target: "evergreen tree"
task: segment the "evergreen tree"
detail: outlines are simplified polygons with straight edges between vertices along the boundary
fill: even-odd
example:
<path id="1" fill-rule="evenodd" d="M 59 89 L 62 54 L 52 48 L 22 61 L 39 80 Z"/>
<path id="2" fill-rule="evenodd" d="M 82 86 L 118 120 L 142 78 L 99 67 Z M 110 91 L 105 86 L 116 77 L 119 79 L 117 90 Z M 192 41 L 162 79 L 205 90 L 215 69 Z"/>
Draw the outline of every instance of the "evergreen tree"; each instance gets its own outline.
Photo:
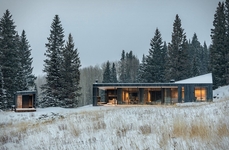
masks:
<path id="1" fill-rule="evenodd" d="M 225 59 L 226 51 L 227 51 L 226 48 L 225 44 L 226 42 L 226 27 L 225 12 L 224 3 L 219 2 L 218 5 L 214 18 L 213 24 L 214 28 L 211 31 L 211 35 L 212 43 L 210 51 L 211 51 L 211 65 L 213 76 L 213 84 L 214 84 L 213 88 L 216 88 L 220 86 L 226 85 L 226 78 L 225 73 L 227 72 L 226 69 L 227 60 Z"/>
<path id="2" fill-rule="evenodd" d="M 124 49 L 122 52 L 121 58 L 119 64 L 120 64 L 119 67 L 119 82 L 124 83 L 133 83 L 137 81 L 138 71 L 139 65 L 139 61 L 135 55 L 134 55 L 132 51 L 125 53 Z"/>
<path id="3" fill-rule="evenodd" d="M 106 83 L 111 83 L 111 76 L 110 63 L 111 62 L 107 61 L 103 75 L 103 81 L 101 82 Z"/>
<path id="4" fill-rule="evenodd" d="M 19 68 L 18 57 L 18 49 L 17 40 L 14 22 L 10 13 L 7 9 L 0 21 L 0 61 L 1 71 L 3 78 L 4 88 L 5 94 L 5 98 L 4 103 L 5 101 L 7 106 L 9 109 L 13 103 L 14 105 L 14 92 L 18 90 L 18 83 L 16 82 L 17 74 L 17 69 Z"/>
<path id="5" fill-rule="evenodd" d="M 226 50 L 225 54 L 226 64 L 225 63 L 226 73 L 225 71 L 226 84 L 229 85 L 229 0 L 226 0 L 225 3 L 225 11 L 226 27 L 226 38 L 225 43 L 226 41 L 226 45 L 225 52 Z"/>
<path id="6" fill-rule="evenodd" d="M 164 40 L 164 43 L 161 54 L 161 65 L 160 69 L 161 75 L 161 80 L 158 82 L 166 82 L 166 64 L 168 56 L 167 58 L 167 52 L 168 50 L 166 42 Z"/>
<path id="7" fill-rule="evenodd" d="M 146 77 L 146 71 L 145 73 L 146 67 L 146 58 L 144 54 L 143 55 L 142 60 L 139 66 L 137 80 L 138 83 L 146 83 L 147 82 Z"/>
<path id="8" fill-rule="evenodd" d="M 79 86 L 80 77 L 80 73 L 79 69 L 81 65 L 80 64 L 79 54 L 77 50 L 77 49 L 74 48 L 73 38 L 70 33 L 68 39 L 68 40 L 66 45 L 63 51 L 62 78 L 62 83 L 61 81 L 62 87 L 62 91 L 60 94 L 61 96 L 64 100 L 64 102 L 61 102 L 60 105 L 62 107 L 73 107 L 77 106 L 78 102 L 77 99 L 80 95 L 80 90 L 81 88 Z"/>
<path id="9" fill-rule="evenodd" d="M 206 73 L 210 72 L 209 69 L 210 62 L 209 55 L 209 50 L 206 44 L 206 42 L 204 42 L 203 49 L 203 54 L 202 67 L 203 67 L 202 70 L 203 68 L 202 72 L 203 70 L 202 74 L 206 74 Z"/>
<path id="10" fill-rule="evenodd" d="M 35 81 L 36 77 L 32 74 L 33 69 L 32 64 L 33 57 L 32 59 L 31 55 L 31 51 L 29 43 L 26 37 L 25 31 L 23 29 L 21 36 L 20 35 L 19 48 L 19 58 L 20 58 L 19 62 L 22 74 L 21 75 L 22 79 L 21 90 L 34 90 L 35 88 Z"/>
<path id="11" fill-rule="evenodd" d="M 26 80 L 23 69 L 22 63 L 21 61 L 23 57 L 22 56 L 23 54 L 21 53 L 20 44 L 20 37 L 17 33 L 16 35 L 15 42 L 17 46 L 17 50 L 18 62 L 18 67 L 16 69 L 17 75 L 15 79 L 15 81 L 17 84 L 17 89 L 21 91 L 24 90 L 26 90 Z"/>
<path id="12" fill-rule="evenodd" d="M 4 97 L 5 99 L 4 94 L 4 88 L 3 90 L 4 86 L 3 81 L 3 76 L 1 68 L 1 65 L 0 68 L 0 109 L 4 109 Z"/>
<path id="13" fill-rule="evenodd" d="M 48 39 L 48 43 L 45 45 L 47 49 L 45 55 L 48 58 L 44 60 L 44 70 L 43 70 L 46 74 L 46 83 L 42 87 L 43 94 L 44 96 L 42 101 L 43 105 L 47 107 L 52 106 L 59 106 L 61 102 L 61 94 L 62 90 L 61 83 L 61 73 L 62 75 L 61 69 L 62 57 L 63 59 L 62 53 L 64 46 L 64 31 L 62 27 L 61 22 L 58 15 L 55 15 L 55 16 L 51 25 L 50 36 L 46 39 Z"/>
<path id="14" fill-rule="evenodd" d="M 202 50 L 203 50 L 199 41 L 198 40 L 196 33 L 194 33 L 191 43 L 190 49 L 191 47 L 191 53 L 190 58 L 191 56 L 191 62 L 190 62 L 192 69 L 191 76 L 193 77 L 198 76 L 202 74 L 202 65 L 201 61 L 203 56 Z"/>
<path id="15" fill-rule="evenodd" d="M 117 79 L 117 75 L 116 70 L 115 63 L 112 64 L 111 73 L 111 82 L 113 83 L 117 83 L 118 82 Z"/>
<path id="16" fill-rule="evenodd" d="M 125 83 L 126 79 L 126 71 L 125 67 L 126 67 L 125 63 L 126 57 L 125 56 L 125 52 L 123 49 L 121 56 L 120 63 L 119 61 L 120 65 L 120 69 L 119 82 L 124 83 Z"/>
<path id="17" fill-rule="evenodd" d="M 184 30 L 181 26 L 181 21 L 178 15 L 176 15 L 175 20 L 173 26 L 172 39 L 168 46 L 168 59 L 166 72 L 167 78 L 167 80 L 173 79 L 177 80 L 181 80 L 189 77 L 190 72 L 188 72 L 190 66 L 188 62 L 188 50 L 187 52 L 188 47 L 188 43 L 186 39 L 186 34 L 185 36 Z"/>
<path id="18" fill-rule="evenodd" d="M 146 77 L 147 82 L 152 82 L 150 83 L 159 82 L 163 82 L 164 72 L 163 68 L 164 70 L 163 63 L 165 62 L 162 62 L 164 60 L 164 56 L 161 55 L 164 55 L 163 48 L 163 44 L 160 31 L 157 29 L 156 28 L 155 34 L 150 44 L 151 48 L 149 50 L 149 55 L 147 56 L 146 63 L 146 68 L 145 72 L 147 76 Z M 162 59 L 163 57 L 163 60 Z"/>

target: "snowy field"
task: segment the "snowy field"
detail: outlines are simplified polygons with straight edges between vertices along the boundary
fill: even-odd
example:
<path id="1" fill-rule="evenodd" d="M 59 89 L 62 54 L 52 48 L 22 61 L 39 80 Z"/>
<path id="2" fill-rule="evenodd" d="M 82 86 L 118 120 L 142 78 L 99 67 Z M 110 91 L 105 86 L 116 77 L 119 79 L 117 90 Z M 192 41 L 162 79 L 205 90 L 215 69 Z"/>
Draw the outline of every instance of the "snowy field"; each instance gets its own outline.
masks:
<path id="1" fill-rule="evenodd" d="M 180 150 L 185 149 L 195 150 L 222 149 L 228 150 L 229 146 L 229 86 L 225 86 L 214 91 L 214 101 L 210 103 L 205 102 L 195 103 L 185 103 L 172 106 L 103 106 L 97 107 L 87 106 L 74 109 L 52 108 L 39 109 L 35 112 L 20 113 L 10 112 L 0 112 L 0 150 L 17 149 L 29 150 L 34 149 L 51 149 L 55 150 L 70 149 L 89 150 L 93 149 L 98 150 L 135 150 L 176 149 Z"/>

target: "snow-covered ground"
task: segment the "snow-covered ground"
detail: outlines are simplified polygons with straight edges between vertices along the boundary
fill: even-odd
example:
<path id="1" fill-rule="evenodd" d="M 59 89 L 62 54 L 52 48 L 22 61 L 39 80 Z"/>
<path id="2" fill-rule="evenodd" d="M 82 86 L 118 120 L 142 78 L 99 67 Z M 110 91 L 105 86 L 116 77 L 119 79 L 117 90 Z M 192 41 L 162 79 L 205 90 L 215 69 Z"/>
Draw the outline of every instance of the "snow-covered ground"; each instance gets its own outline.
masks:
<path id="1" fill-rule="evenodd" d="M 37 109 L 36 112 L 19 113 L 11 112 L 0 112 L 0 150 L 11 149 L 21 149 L 25 150 L 36 149 L 74 149 L 85 150 L 96 149 L 100 150 L 137 149 L 141 150 L 168 149 L 192 149 L 196 150 L 211 149 L 229 149 L 229 86 L 225 86 L 214 91 L 214 100 L 210 103 L 206 102 L 194 103 L 185 103 L 172 106 L 102 106 L 98 107 L 88 106 L 74 109 L 54 108 Z"/>

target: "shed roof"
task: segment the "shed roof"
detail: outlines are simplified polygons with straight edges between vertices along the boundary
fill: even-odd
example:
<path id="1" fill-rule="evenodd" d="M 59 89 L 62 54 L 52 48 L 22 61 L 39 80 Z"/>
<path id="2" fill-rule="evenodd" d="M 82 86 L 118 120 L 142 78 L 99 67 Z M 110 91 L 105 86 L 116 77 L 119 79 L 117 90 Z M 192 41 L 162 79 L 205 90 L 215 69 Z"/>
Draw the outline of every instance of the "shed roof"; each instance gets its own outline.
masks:
<path id="1" fill-rule="evenodd" d="M 20 95 L 34 94 L 36 94 L 36 91 L 16 91 L 15 94 Z"/>

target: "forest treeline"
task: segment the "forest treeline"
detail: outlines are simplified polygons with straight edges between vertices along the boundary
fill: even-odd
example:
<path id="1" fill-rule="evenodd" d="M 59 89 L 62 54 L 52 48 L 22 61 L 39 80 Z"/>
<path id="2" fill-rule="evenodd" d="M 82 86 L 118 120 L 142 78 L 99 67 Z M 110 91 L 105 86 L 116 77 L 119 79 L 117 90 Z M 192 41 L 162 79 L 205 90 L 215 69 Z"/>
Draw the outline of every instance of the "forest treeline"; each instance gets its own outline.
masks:
<path id="1" fill-rule="evenodd" d="M 172 25 L 173 29 L 170 42 L 164 42 L 159 28 L 156 28 L 151 40 L 150 39 L 148 53 L 141 56 L 141 60 L 130 50 L 120 50 L 120 59 L 117 61 L 104 60 L 104 64 L 81 68 L 80 59 L 80 55 L 78 49 L 74 48 L 73 36 L 69 33 L 67 41 L 64 40 L 65 36 L 64 31 L 59 16 L 55 15 L 51 26 L 50 35 L 47 39 L 44 66 L 43 72 L 47 75 L 35 77 L 32 73 L 32 63 L 31 50 L 24 29 L 20 36 L 15 30 L 16 26 L 13 21 L 12 16 L 7 9 L 0 21 L 0 105 L 0 109 L 9 108 L 13 103 L 14 92 L 20 90 L 37 90 L 39 96 L 38 107 L 58 106 L 63 107 L 75 107 L 92 104 L 92 85 L 95 81 L 107 83 L 147 83 L 168 82 L 172 79 L 176 81 L 208 73 L 212 72 L 213 76 L 213 89 L 229 84 L 229 0 L 224 2 L 219 2 L 214 15 L 213 28 L 209 32 L 209 36 L 211 36 L 212 42 L 209 46 L 205 43 L 201 43 L 198 39 L 198 35 L 194 32 L 192 39 L 187 39 L 185 30 L 182 26 L 181 18 L 177 14 Z"/>

